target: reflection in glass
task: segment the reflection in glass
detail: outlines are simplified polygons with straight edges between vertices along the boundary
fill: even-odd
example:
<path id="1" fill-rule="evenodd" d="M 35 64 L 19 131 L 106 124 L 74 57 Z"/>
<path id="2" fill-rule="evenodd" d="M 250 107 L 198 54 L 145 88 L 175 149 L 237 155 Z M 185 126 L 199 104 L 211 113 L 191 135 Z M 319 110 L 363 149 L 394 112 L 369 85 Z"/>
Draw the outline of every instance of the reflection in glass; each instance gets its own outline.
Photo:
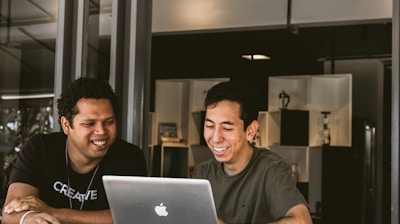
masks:
<path id="1" fill-rule="evenodd" d="M 18 151 L 27 138 L 37 133 L 46 133 L 51 131 L 53 127 L 52 108 L 53 98 L 32 99 L 21 97 L 21 99 L 13 100 L 4 99 L 3 96 L 26 96 L 44 93 L 53 93 L 55 64 L 55 47 L 57 28 L 58 1 L 54 0 L 0 0 L 0 171 L 1 175 L 0 182 L 1 191 L 4 191 L 10 169 Z M 4 192 L 0 192 L 2 197 Z"/>
<path id="2" fill-rule="evenodd" d="M 105 80 L 109 80 L 110 62 L 110 44 L 111 26 L 112 22 L 111 18 L 112 8 L 112 0 L 94 0 L 89 2 L 89 19 L 88 24 L 87 53 L 87 66 L 86 71 L 88 76 Z"/>
<path id="3" fill-rule="evenodd" d="M 57 15 L 58 1 L 46 0 L 1 0 L 1 7 L 0 11 L 1 15 L 0 40 L 1 40 L 0 51 L 0 94 L 9 93 L 27 93 L 52 92 L 54 76 L 55 48 L 55 42 L 57 27 Z"/>

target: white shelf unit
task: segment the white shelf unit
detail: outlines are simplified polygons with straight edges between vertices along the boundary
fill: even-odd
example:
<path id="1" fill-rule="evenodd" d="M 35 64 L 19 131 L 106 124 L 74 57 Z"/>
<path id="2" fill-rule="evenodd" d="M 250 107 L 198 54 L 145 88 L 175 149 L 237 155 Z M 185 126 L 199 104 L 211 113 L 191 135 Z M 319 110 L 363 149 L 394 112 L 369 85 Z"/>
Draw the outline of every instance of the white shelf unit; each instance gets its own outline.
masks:
<path id="1" fill-rule="evenodd" d="M 288 76 L 269 76 L 268 111 L 263 111 L 259 113 L 258 121 L 260 122 L 260 146 L 272 151 L 276 153 L 286 160 L 289 164 L 296 163 L 298 167 L 298 181 L 308 183 L 308 198 L 311 211 L 316 211 L 315 203 L 321 200 L 322 139 L 320 134 L 323 127 L 322 120 L 323 116 L 320 112 L 325 111 L 330 111 L 328 126 L 330 130 L 332 146 L 351 146 L 352 114 L 352 74 L 336 74 L 334 75 L 310 75 Z M 309 137 L 307 146 L 289 146 L 281 144 L 281 108 L 282 102 L 278 95 L 284 90 L 290 97 L 290 101 L 287 108 L 289 110 L 305 110 L 309 112 Z"/>
<path id="2" fill-rule="evenodd" d="M 311 166 L 318 165 L 318 169 L 321 164 L 314 164 L 320 160 L 316 161 L 312 161 L 310 155 L 313 154 L 318 155 L 316 156 L 321 157 L 321 147 L 295 146 L 288 146 L 284 147 L 278 146 L 272 146 L 267 149 L 278 154 L 290 164 L 297 164 L 298 168 L 298 182 L 309 182 L 310 178 L 310 173 L 309 171 Z"/>
<path id="3" fill-rule="evenodd" d="M 268 111 L 279 111 L 281 106 L 281 100 L 278 95 L 284 90 L 290 97 L 290 101 L 287 108 L 288 109 L 307 110 L 309 106 L 310 98 L 309 100 L 310 94 L 310 76 L 274 76 L 269 78 L 268 83 Z"/>
<path id="4" fill-rule="evenodd" d="M 177 123 L 178 137 L 187 142 L 188 136 L 188 128 L 187 121 L 189 117 L 189 109 L 187 105 L 189 101 L 189 85 L 188 81 L 184 80 L 156 80 L 155 97 L 155 111 L 153 115 L 153 124 L 152 131 L 153 129 L 152 141 L 152 145 L 156 145 L 161 144 L 160 140 L 160 136 L 158 136 L 159 128 L 159 123 Z"/>
<path id="5" fill-rule="evenodd" d="M 298 182 L 304 183 L 308 183 L 308 200 L 310 207 L 311 212 L 316 210 L 315 206 L 316 202 L 321 201 L 321 188 L 322 166 L 322 146 L 315 147 L 299 146 L 288 146 L 284 147 L 278 146 L 273 146 L 268 149 L 276 153 L 284 159 L 290 164 L 297 164 L 298 170 Z"/>
<path id="6" fill-rule="evenodd" d="M 189 177 L 190 173 L 189 172 L 189 167 L 188 163 L 189 155 L 188 157 L 189 150 L 188 146 L 184 145 L 174 144 L 162 144 L 160 145 L 156 145 L 152 147 L 151 156 L 152 160 L 151 161 L 151 171 L 149 174 L 150 176 L 171 177 Z M 179 162 L 175 161 L 179 159 Z"/>
<path id="7" fill-rule="evenodd" d="M 289 76 L 269 76 L 268 111 L 260 113 L 261 127 L 266 129 L 261 136 L 262 147 L 266 147 L 280 144 L 279 137 L 280 124 L 277 121 L 277 111 L 280 111 L 281 102 L 278 94 L 284 91 L 291 97 L 287 109 L 292 110 L 305 110 L 309 111 L 309 146 L 318 146 L 322 145 L 321 131 L 323 126 L 322 122 L 323 116 L 320 112 L 325 111 L 330 111 L 328 126 L 330 130 L 332 146 L 351 146 L 351 133 L 352 103 L 352 74 L 336 74 L 334 75 L 311 75 Z"/>
<path id="8" fill-rule="evenodd" d="M 156 80 L 155 87 L 155 110 L 152 114 L 152 124 L 151 145 L 155 146 L 161 144 L 158 134 L 158 124 L 163 122 L 168 123 L 172 122 L 177 124 L 178 138 L 182 139 L 183 145 L 189 147 L 189 166 L 193 165 L 192 154 L 190 148 L 191 145 L 199 145 L 202 137 L 201 129 L 202 114 L 201 112 L 205 110 L 204 105 L 204 100 L 209 89 L 218 83 L 230 80 L 226 78 L 211 78 L 209 79 L 174 79 Z"/>
<path id="9" fill-rule="evenodd" d="M 310 145 L 314 146 L 322 144 L 319 137 L 323 126 L 321 111 L 330 111 L 329 120 L 329 125 L 331 137 L 331 146 L 351 146 L 352 114 L 352 76 L 348 74 L 346 75 L 324 75 L 312 77 L 310 87 L 311 91 L 309 108 L 310 112 L 310 127 L 315 127 L 310 129 Z"/>

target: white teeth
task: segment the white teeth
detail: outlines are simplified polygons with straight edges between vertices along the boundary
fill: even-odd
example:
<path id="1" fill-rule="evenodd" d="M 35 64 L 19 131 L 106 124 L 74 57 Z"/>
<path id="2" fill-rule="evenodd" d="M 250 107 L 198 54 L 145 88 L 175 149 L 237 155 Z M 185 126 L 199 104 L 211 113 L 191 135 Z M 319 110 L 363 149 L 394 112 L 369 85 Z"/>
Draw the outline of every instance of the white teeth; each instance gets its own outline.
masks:
<path id="1" fill-rule="evenodd" d="M 107 142 L 105 141 L 93 141 L 93 145 L 94 144 L 97 146 L 102 146 Z"/>
<path id="2" fill-rule="evenodd" d="M 218 152 L 222 152 L 225 151 L 226 148 L 224 147 L 214 147 L 214 150 Z"/>

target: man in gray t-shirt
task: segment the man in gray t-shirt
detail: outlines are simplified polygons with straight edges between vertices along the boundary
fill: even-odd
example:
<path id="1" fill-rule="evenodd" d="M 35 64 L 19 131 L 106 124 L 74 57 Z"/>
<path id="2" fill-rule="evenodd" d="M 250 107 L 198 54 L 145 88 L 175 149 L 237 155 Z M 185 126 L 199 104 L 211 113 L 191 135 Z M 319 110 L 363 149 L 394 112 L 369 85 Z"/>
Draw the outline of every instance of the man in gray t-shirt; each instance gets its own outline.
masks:
<path id="1" fill-rule="evenodd" d="M 205 101 L 206 111 L 204 129 L 204 138 L 208 146 L 214 155 L 213 159 L 197 165 L 193 173 L 193 178 L 203 178 L 209 180 L 212 187 L 219 223 L 266 223 L 270 222 L 301 223 L 312 223 L 309 211 L 305 200 L 296 187 L 296 183 L 292 177 L 290 166 L 277 155 L 267 150 L 254 148 L 249 142 L 253 139 L 258 129 L 258 111 L 257 106 L 254 102 L 254 95 L 248 87 L 232 82 L 224 82 L 216 85 L 208 91 Z"/>

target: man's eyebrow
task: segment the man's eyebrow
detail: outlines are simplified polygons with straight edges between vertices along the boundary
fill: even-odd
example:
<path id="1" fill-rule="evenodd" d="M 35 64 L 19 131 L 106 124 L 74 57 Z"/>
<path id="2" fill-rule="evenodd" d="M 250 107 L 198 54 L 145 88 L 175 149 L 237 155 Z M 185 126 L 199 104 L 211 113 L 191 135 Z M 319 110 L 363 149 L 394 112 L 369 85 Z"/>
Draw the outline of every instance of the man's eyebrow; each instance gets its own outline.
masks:
<path id="1" fill-rule="evenodd" d="M 95 119 L 91 118 L 84 117 L 83 119 L 82 117 L 82 121 L 86 122 L 87 121 L 95 121 Z"/>
<path id="2" fill-rule="evenodd" d="M 96 118 L 88 117 L 83 117 L 82 120 L 85 121 L 97 121 L 97 120 Z M 117 118 L 114 116 L 109 116 L 111 117 L 104 118 L 103 121 L 114 120 Z"/>
<path id="3" fill-rule="evenodd" d="M 223 124 L 230 125 L 234 125 L 234 123 L 229 121 L 225 121 L 221 123 Z M 206 117 L 205 121 L 215 123 L 215 122 L 207 118 Z"/>
<path id="4" fill-rule="evenodd" d="M 233 125 L 234 125 L 234 123 L 229 121 L 225 121 L 223 122 L 222 123 L 222 124 Z"/>
<path id="5" fill-rule="evenodd" d="M 215 123 L 213 121 L 207 118 L 205 118 L 205 121 L 211 122 Z"/>

